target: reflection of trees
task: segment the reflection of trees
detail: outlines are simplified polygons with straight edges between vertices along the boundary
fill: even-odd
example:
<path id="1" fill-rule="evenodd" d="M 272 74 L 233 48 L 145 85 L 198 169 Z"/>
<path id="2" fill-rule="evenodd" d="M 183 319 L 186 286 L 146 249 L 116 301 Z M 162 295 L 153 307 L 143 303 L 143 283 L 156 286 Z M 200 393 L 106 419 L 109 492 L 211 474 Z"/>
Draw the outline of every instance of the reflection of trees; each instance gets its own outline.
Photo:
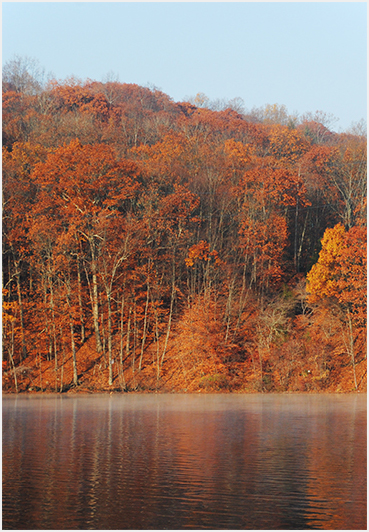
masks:
<path id="1" fill-rule="evenodd" d="M 311 444 L 308 453 L 309 480 L 307 486 L 307 493 L 315 508 L 311 508 L 309 514 L 309 528 L 336 529 L 343 529 L 347 528 L 356 529 L 365 528 L 366 504 L 366 425 L 365 418 L 356 397 L 350 404 L 350 410 L 346 409 L 327 411 L 318 419 L 310 438 Z M 352 506 L 356 508 L 355 512 L 351 513 Z M 350 523 L 346 521 L 350 514 Z"/>
<path id="2" fill-rule="evenodd" d="M 4 426 L 8 443 L 4 446 L 3 466 L 4 523 L 8 525 L 9 499 L 13 508 L 10 523 L 14 528 L 90 528 L 95 529 L 118 528 L 213 528 L 216 521 L 218 528 L 265 528 L 294 529 L 298 528 L 355 529 L 363 525 L 366 498 L 365 475 L 366 451 L 364 398 L 323 398 L 311 395 L 297 398 L 262 396 L 237 397 L 223 396 L 168 396 L 95 397 L 91 399 L 70 397 L 40 400 L 39 404 L 22 402 L 23 407 L 6 415 Z"/>

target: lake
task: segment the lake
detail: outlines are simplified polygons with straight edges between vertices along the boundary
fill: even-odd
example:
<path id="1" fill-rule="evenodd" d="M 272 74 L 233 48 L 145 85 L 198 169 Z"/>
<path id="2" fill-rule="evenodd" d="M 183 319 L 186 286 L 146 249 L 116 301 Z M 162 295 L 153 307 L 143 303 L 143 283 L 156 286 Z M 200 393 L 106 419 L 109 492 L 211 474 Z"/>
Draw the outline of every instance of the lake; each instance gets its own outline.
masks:
<path id="1" fill-rule="evenodd" d="M 139 395 L 77 395 L 3 396 L 3 529 L 259 529 L 366 529 L 367 502 L 366 455 L 366 395 L 305 395 L 157 394 Z"/>

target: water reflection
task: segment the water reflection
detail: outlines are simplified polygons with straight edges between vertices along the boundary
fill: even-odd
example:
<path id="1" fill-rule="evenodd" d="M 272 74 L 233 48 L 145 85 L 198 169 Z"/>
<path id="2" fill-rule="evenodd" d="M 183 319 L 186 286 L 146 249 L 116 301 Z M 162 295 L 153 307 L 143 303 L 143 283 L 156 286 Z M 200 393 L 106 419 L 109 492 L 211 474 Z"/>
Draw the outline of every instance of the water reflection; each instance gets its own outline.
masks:
<path id="1" fill-rule="evenodd" d="M 7 397 L 3 399 L 3 529 L 164 529 L 200 528 L 297 529 L 311 528 L 332 529 L 366 529 L 366 396 L 278 396 L 184 395 L 114 396 L 90 397 Z"/>

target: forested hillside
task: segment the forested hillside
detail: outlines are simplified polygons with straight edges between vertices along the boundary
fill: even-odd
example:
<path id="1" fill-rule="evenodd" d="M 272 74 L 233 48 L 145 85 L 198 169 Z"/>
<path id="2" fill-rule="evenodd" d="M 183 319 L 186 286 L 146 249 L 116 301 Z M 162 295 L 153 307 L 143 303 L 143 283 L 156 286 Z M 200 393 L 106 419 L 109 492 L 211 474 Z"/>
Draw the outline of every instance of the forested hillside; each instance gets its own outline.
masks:
<path id="1" fill-rule="evenodd" d="M 177 103 L 161 91 L 126 83 L 68 80 L 43 85 L 24 71 L 20 79 L 8 69 L 3 84 L 3 389 L 15 391 L 119 390 L 126 391 L 366 391 L 366 137 L 356 132 L 337 134 L 320 121 L 324 114 L 297 119 L 282 113 L 284 106 L 270 106 L 257 113 L 242 112 L 233 101 L 216 111 L 202 99 Z"/>

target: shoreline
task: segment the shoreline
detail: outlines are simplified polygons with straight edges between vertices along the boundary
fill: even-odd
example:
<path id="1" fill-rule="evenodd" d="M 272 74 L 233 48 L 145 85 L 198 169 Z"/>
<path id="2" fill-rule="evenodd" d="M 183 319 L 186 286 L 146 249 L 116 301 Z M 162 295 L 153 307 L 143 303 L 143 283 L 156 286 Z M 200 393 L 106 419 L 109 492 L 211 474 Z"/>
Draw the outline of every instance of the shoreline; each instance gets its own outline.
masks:
<path id="1" fill-rule="evenodd" d="M 43 396 L 50 395 L 54 396 L 87 395 L 91 396 L 92 395 L 338 395 L 336 394 L 343 395 L 366 395 L 368 391 L 364 390 L 349 391 L 341 390 L 333 391 L 329 390 L 319 391 L 314 390 L 310 391 L 272 391 L 268 392 L 252 391 L 204 391 L 200 390 L 194 391 L 185 391 L 181 390 L 177 391 L 117 391 L 101 390 L 97 391 L 81 390 L 72 390 L 74 389 L 63 392 L 58 392 L 46 390 L 44 391 L 22 391 L 18 392 L 12 391 L 2 391 L 3 396 L 11 395 L 18 396 L 22 395 L 23 396 Z"/>

